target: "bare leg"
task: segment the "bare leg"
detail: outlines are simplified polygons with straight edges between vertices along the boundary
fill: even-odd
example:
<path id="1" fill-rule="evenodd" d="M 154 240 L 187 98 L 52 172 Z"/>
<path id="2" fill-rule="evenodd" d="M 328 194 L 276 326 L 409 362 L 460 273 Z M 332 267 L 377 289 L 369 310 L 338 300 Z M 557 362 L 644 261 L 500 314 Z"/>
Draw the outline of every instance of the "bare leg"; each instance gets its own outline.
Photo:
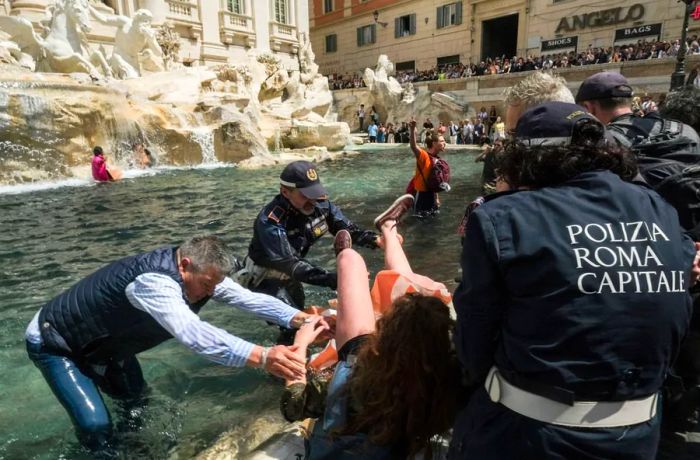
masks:
<path id="1" fill-rule="evenodd" d="M 411 274 L 412 270 L 404 252 L 401 243 L 399 239 L 395 220 L 386 220 L 381 226 L 382 237 L 384 244 L 384 250 L 385 268 L 389 270 L 394 270 L 405 275 Z"/>
<path id="2" fill-rule="evenodd" d="M 370 333 L 375 330 L 375 318 L 370 294 L 367 267 L 361 255 L 352 249 L 343 249 L 337 257 L 338 285 L 338 308 L 336 324 L 336 347 L 339 351 L 347 341 L 357 336 Z"/>

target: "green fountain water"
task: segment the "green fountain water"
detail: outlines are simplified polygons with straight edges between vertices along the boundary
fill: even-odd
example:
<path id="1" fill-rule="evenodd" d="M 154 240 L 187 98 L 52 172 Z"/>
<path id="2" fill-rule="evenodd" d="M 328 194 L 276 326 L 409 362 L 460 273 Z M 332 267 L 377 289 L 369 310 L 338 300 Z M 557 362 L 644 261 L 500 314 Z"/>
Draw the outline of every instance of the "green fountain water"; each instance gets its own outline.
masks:
<path id="1" fill-rule="evenodd" d="M 0 195 L 0 352 L 0 459 L 64 459 L 89 458 L 76 444 L 70 420 L 26 355 L 23 337 L 27 325 L 41 304 L 99 266 L 120 257 L 181 241 L 194 234 L 213 233 L 223 237 L 238 255 L 245 255 L 257 211 L 276 193 L 280 168 L 251 170 L 226 167 L 211 169 L 172 169 L 108 184 L 76 182 L 48 185 L 48 189 L 5 187 Z M 121 437 L 120 453 L 123 458 L 191 458 L 214 442 L 222 432 L 245 425 L 263 414 L 276 415 L 282 384 L 278 381 L 255 370 L 226 368 L 201 359 L 173 340 L 139 356 L 152 393 L 152 402 L 142 415 L 142 429 Z M 371 229 L 373 218 L 403 192 L 414 167 L 413 157 L 407 147 L 353 155 L 319 165 L 320 175 L 333 200 L 355 223 Z M 480 164 L 473 162 L 473 152 L 453 150 L 445 155 L 451 165 L 453 192 L 442 194 L 443 212 L 427 222 L 408 218 L 402 226 L 406 250 L 415 270 L 441 280 L 453 289 L 460 249 L 456 229 L 467 202 L 477 194 Z M 214 302 L 203 309 L 202 318 L 256 343 L 271 344 L 276 336 L 275 327 Z M 311 251 L 309 259 L 326 267 L 334 266 L 330 238 L 324 238 Z M 334 295 L 330 290 L 310 287 L 308 301 L 312 304 L 323 304 Z M 361 249 L 373 274 L 382 267 L 382 252 Z"/>

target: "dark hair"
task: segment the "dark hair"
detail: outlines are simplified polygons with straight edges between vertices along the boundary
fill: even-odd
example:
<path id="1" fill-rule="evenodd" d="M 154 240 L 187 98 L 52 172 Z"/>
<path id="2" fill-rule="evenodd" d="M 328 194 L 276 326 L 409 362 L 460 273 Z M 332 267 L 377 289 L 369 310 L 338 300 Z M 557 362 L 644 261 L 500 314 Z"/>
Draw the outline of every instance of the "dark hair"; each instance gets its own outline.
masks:
<path id="1" fill-rule="evenodd" d="M 436 132 L 437 131 L 428 130 L 426 133 L 425 142 L 426 146 L 430 149 L 432 148 L 435 143 L 439 142 L 439 138 L 444 136 L 443 135 Z"/>
<path id="2" fill-rule="evenodd" d="M 101 146 L 95 146 L 93 149 L 93 154 L 96 155 L 101 155 L 103 154 L 103 150 Z"/>
<path id="3" fill-rule="evenodd" d="M 559 185 L 582 173 L 597 170 L 609 170 L 626 181 L 631 181 L 636 175 L 638 170 L 635 158 L 631 152 L 606 137 L 604 127 L 597 123 L 587 123 L 574 133 L 571 145 L 546 145 L 530 146 L 518 141 L 507 142 L 497 156 L 497 169 L 504 179 L 513 188 L 523 187 L 536 188 Z"/>
<path id="4" fill-rule="evenodd" d="M 700 134 L 700 112 L 697 107 L 700 107 L 700 88 L 692 85 L 682 87 L 667 94 L 664 102 L 660 108 L 660 112 L 661 117 L 676 120 L 691 126 Z"/>
<path id="5" fill-rule="evenodd" d="M 611 97 L 613 98 L 599 99 L 594 100 L 594 102 L 598 102 L 602 110 L 610 110 L 615 109 L 619 107 L 631 107 L 633 98 L 629 97 Z"/>
<path id="6" fill-rule="evenodd" d="M 430 438 L 436 434 L 444 433 L 452 426 L 456 412 L 456 401 L 460 379 L 459 365 L 451 346 L 450 334 L 454 326 L 447 306 L 437 298 L 414 293 L 396 299 L 390 311 L 377 321 L 377 329 L 360 347 L 353 373 L 348 383 L 351 400 L 360 403 L 358 409 L 340 433 L 367 433 L 371 442 L 380 445 L 402 445 L 410 457 L 425 449 L 426 458 L 431 458 Z"/>
<path id="7" fill-rule="evenodd" d="M 144 148 L 144 153 L 149 156 L 151 155 L 151 151 L 147 148 Z"/>

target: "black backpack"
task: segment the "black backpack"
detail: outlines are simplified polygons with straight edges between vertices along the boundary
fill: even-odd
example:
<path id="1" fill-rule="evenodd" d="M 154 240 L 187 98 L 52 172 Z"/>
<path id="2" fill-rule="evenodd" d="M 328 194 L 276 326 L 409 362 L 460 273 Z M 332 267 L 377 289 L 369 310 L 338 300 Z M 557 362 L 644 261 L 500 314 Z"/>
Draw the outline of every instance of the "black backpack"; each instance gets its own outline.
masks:
<path id="1" fill-rule="evenodd" d="M 614 137 L 636 154 L 639 170 L 646 182 L 677 210 L 681 225 L 693 235 L 695 240 L 700 240 L 700 138 L 692 127 L 676 121 L 663 119 L 654 113 L 643 117 L 630 115 L 618 118 L 608 126 Z"/>

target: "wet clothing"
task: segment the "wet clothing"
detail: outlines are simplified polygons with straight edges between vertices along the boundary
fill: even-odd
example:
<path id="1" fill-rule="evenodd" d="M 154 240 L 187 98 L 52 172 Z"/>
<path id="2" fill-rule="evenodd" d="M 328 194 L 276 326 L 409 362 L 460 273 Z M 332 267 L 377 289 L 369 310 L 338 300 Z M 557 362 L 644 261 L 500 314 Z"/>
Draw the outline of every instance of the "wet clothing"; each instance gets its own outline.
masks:
<path id="1" fill-rule="evenodd" d="M 690 240 L 683 236 L 675 210 L 648 187 L 625 182 L 607 170 L 584 173 L 559 186 L 503 194 L 479 206 L 469 216 L 462 255 L 463 279 L 453 297 L 458 321 L 454 339 L 458 355 L 469 377 L 481 386 L 489 369 L 495 365 L 509 383 L 532 393 L 567 405 L 574 401 L 628 401 L 658 393 L 688 328 L 691 304 L 687 289 L 695 250 Z M 452 446 L 452 458 L 646 458 L 653 459 L 658 439 L 659 415 L 644 423 L 621 428 L 591 429 L 569 428 L 531 420 L 491 401 L 481 387 L 456 421 Z"/>
<path id="2" fill-rule="evenodd" d="M 340 209 L 328 200 L 318 201 L 312 215 L 307 216 L 296 210 L 288 200 L 281 195 L 277 196 L 263 208 L 255 220 L 253 237 L 249 247 L 248 256 L 256 266 L 266 268 L 267 272 L 260 283 L 249 287 L 253 290 L 270 294 L 299 309 L 303 309 L 305 300 L 301 282 L 335 289 L 337 285 L 337 274 L 326 270 L 311 263 L 304 259 L 312 245 L 329 231 L 333 235 L 343 229 L 348 230 L 352 237 L 354 245 L 376 248 L 377 234 L 360 228 L 344 216 Z"/>
<path id="3" fill-rule="evenodd" d="M 149 349 L 173 337 L 195 352 L 220 364 L 239 367 L 245 365 L 254 345 L 200 320 L 197 314 L 209 298 L 191 304 L 184 296 L 184 284 L 178 268 L 176 247 L 164 247 L 153 251 L 121 259 L 98 270 L 45 304 L 30 322 L 25 335 L 29 355 L 71 417 L 81 442 L 91 449 L 102 449 L 111 435 L 111 425 L 108 413 L 98 389 L 117 398 L 137 398 L 145 387 L 136 354 Z M 213 299 L 250 311 L 263 318 L 288 327 L 298 311 L 272 297 L 253 293 L 226 278 L 214 288 Z"/>
<path id="4" fill-rule="evenodd" d="M 413 180 L 415 189 L 417 193 L 415 197 L 414 208 L 414 213 L 418 215 L 428 215 L 437 212 L 439 208 L 437 193 L 429 189 L 427 181 L 432 171 L 432 161 L 429 153 L 422 149 L 418 148 L 419 154 L 416 158 L 416 166 Z"/>
<path id="5" fill-rule="evenodd" d="M 105 158 L 101 155 L 94 155 L 92 161 L 92 176 L 94 180 L 99 181 L 109 181 L 112 179 L 107 170 Z"/>

